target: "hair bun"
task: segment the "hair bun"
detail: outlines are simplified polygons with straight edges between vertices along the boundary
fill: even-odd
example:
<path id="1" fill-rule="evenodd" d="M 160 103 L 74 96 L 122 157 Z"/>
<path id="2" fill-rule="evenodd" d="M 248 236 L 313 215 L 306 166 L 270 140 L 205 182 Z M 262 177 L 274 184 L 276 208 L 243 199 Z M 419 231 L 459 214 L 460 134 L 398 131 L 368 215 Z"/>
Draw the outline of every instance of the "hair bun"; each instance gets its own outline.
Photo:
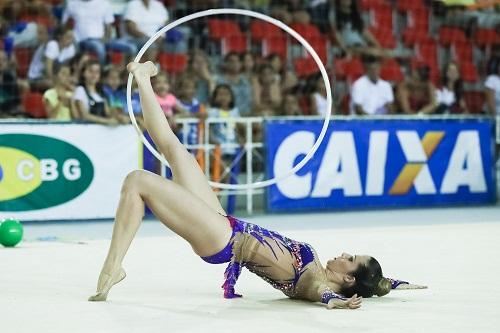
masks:
<path id="1" fill-rule="evenodd" d="M 375 294 L 380 297 L 385 295 L 389 293 L 391 289 L 391 283 L 389 279 L 382 277 L 379 281 L 377 287 L 375 291 Z"/>

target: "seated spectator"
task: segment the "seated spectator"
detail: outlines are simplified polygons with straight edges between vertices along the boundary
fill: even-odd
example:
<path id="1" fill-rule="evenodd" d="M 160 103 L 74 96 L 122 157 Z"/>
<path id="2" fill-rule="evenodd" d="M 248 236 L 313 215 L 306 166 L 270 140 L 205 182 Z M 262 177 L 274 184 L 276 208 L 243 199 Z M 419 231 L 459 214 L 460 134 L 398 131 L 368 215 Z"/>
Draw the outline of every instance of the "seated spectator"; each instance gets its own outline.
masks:
<path id="1" fill-rule="evenodd" d="M 284 116 L 299 116 L 303 115 L 302 111 L 300 107 L 298 99 L 296 95 L 292 93 L 288 93 L 283 96 L 283 98 L 280 113 L 279 115 Z"/>
<path id="2" fill-rule="evenodd" d="M 178 101 L 175 95 L 170 92 L 170 85 L 167 74 L 164 72 L 159 72 L 156 76 L 152 78 L 152 86 L 154 91 L 156 95 L 156 98 L 168 121 L 173 131 L 176 132 L 177 130 L 177 125 L 174 117 L 176 113 L 183 111 L 179 105 Z"/>
<path id="3" fill-rule="evenodd" d="M 71 109 L 74 90 L 74 86 L 72 84 L 71 68 L 66 64 L 62 64 L 60 65 L 56 65 L 54 74 L 55 78 L 55 84 L 54 88 L 48 90 L 44 93 L 43 98 L 44 105 L 47 116 L 50 119 L 64 121 L 72 121 L 74 110 Z"/>
<path id="4" fill-rule="evenodd" d="M 209 60 L 207 57 L 206 53 L 200 50 L 194 50 L 189 54 L 187 67 L 185 72 L 181 76 L 180 80 L 187 79 L 192 81 L 195 83 L 196 91 L 196 98 L 202 103 L 208 103 L 209 101 L 210 93 L 215 86 L 214 76 L 213 75 L 210 68 Z"/>
<path id="5" fill-rule="evenodd" d="M 277 114 L 282 102 L 282 95 L 281 88 L 272 67 L 267 64 L 262 64 L 259 70 L 259 75 L 257 80 L 254 80 L 253 88 L 254 98 L 253 96 L 254 104 L 254 114 L 261 116 L 272 116 Z"/>
<path id="6" fill-rule="evenodd" d="M 54 39 L 39 46 L 32 59 L 28 73 L 28 78 L 32 89 L 42 92 L 54 85 L 53 79 L 54 66 L 71 60 L 76 55 L 76 49 L 74 43 L 74 37 L 73 30 L 69 28 L 57 28 L 54 33 Z"/>
<path id="7" fill-rule="evenodd" d="M 21 101 L 20 94 L 15 73 L 9 68 L 9 63 L 8 58 L 4 50 L 0 50 L 0 118 L 9 117 L 16 117 L 22 115 L 22 112 L 20 110 L 20 103 Z"/>
<path id="8" fill-rule="evenodd" d="M 102 89 L 111 112 L 113 114 L 119 119 L 121 123 L 128 123 L 129 121 L 128 110 L 126 110 L 126 90 L 123 84 L 121 77 L 121 71 L 115 66 L 109 66 L 104 72 L 104 78 L 103 82 Z"/>
<path id="9" fill-rule="evenodd" d="M 327 101 L 327 93 L 324 80 L 322 76 L 319 74 L 315 81 L 314 91 L 310 96 L 311 115 L 319 115 L 325 117 L 328 110 Z"/>
<path id="10" fill-rule="evenodd" d="M 241 72 L 242 67 L 239 54 L 232 52 L 225 56 L 223 64 L 223 71 L 222 75 L 218 75 L 214 78 L 217 85 L 228 85 L 233 89 L 235 106 L 237 108 L 242 116 L 248 115 L 251 113 L 253 104 L 252 97 L 252 87 L 250 81 Z"/>
<path id="11" fill-rule="evenodd" d="M 81 49 L 95 53 L 100 63 L 104 65 L 106 58 L 106 48 L 126 53 L 131 56 L 135 55 L 136 48 L 131 46 L 126 41 L 119 39 L 112 40 L 112 24 L 114 21 L 114 17 L 111 6 L 107 0 L 75 0 L 69 1 L 63 16 L 63 24 L 66 24 L 70 19 L 74 19 L 75 31 L 75 37 Z"/>
<path id="12" fill-rule="evenodd" d="M 463 83 L 461 79 L 458 64 L 450 62 L 444 67 L 441 79 L 442 81 L 442 86 L 436 90 L 436 100 L 438 105 L 436 113 L 468 113 L 467 107 L 465 103 L 465 99 L 463 97 Z"/>
<path id="13" fill-rule="evenodd" d="M 88 53 L 82 52 L 77 52 L 75 56 L 69 61 L 69 64 L 71 68 L 73 85 L 79 85 L 80 79 L 80 73 L 82 73 L 83 68 L 86 64 L 86 63 L 92 59 Z"/>
<path id="14" fill-rule="evenodd" d="M 117 125 L 119 122 L 112 114 L 105 99 L 105 96 L 100 83 L 101 75 L 101 67 L 99 62 L 94 60 L 89 60 L 82 69 L 80 80 L 80 85 L 76 88 L 73 100 L 75 111 L 74 115 L 80 119 L 91 122 L 107 125 Z"/>
<path id="15" fill-rule="evenodd" d="M 256 67 L 254 55 L 250 52 L 246 52 L 241 55 L 242 69 L 242 73 L 246 75 L 248 80 L 251 82 L 256 79 Z"/>
<path id="16" fill-rule="evenodd" d="M 196 97 L 196 91 L 194 82 L 188 78 L 183 78 L 178 83 L 177 91 L 178 99 L 178 103 L 185 112 L 180 113 L 179 116 L 191 117 L 195 117 L 201 119 L 205 119 L 207 116 L 206 110 Z M 181 136 L 181 138 L 187 137 L 187 144 L 199 144 L 198 129 L 198 125 L 188 125 L 187 127 L 182 129 L 183 133 Z"/>
<path id="17" fill-rule="evenodd" d="M 364 60 L 365 74 L 354 82 L 351 89 L 351 114 L 362 115 L 380 115 L 392 113 L 394 99 L 392 87 L 388 82 L 381 79 L 380 76 L 380 63 L 379 59 L 371 56 L 366 56 Z"/>
<path id="18" fill-rule="evenodd" d="M 336 0 L 334 8 L 330 12 L 330 25 L 339 46 L 348 56 L 353 55 L 389 56 L 389 52 L 382 48 L 370 31 L 366 28 L 361 15 L 358 9 L 357 1 L 353 0 Z"/>
<path id="19" fill-rule="evenodd" d="M 397 101 L 402 112 L 406 114 L 430 114 L 435 113 L 437 106 L 435 86 L 430 80 L 430 69 L 428 65 L 423 64 L 419 64 L 414 68 L 412 70 L 411 75 L 398 85 L 397 92 Z"/>
<path id="20" fill-rule="evenodd" d="M 485 82 L 485 87 L 486 101 L 488 114 L 495 116 L 500 116 L 500 56 L 496 55 L 489 60 L 488 65 L 488 75 Z M 496 45 L 494 48 L 496 52 L 500 52 L 500 45 Z"/>
<path id="21" fill-rule="evenodd" d="M 272 16 L 285 23 L 285 24 L 298 23 L 308 24 L 310 21 L 310 17 L 306 9 L 307 1 L 301 0 L 271 0 L 270 5 L 270 12 L 271 16 Z"/>
<path id="22" fill-rule="evenodd" d="M 208 116 L 214 118 L 236 118 L 240 117 L 240 112 L 236 105 L 236 100 L 231 88 L 229 85 L 219 84 L 214 90 L 208 112 Z M 210 142 L 216 144 L 238 144 L 238 133 L 236 123 L 229 122 L 227 123 L 222 123 L 212 124 L 210 127 Z M 223 160 L 227 162 L 233 158 L 236 151 L 236 147 L 226 147 L 222 146 L 222 152 Z"/>
<path id="23" fill-rule="evenodd" d="M 294 88 L 298 85 L 299 81 L 297 77 L 293 71 L 286 69 L 284 65 L 281 57 L 277 54 L 270 54 L 266 59 L 268 64 L 272 67 L 275 72 L 276 77 L 283 91 L 287 91 Z"/>

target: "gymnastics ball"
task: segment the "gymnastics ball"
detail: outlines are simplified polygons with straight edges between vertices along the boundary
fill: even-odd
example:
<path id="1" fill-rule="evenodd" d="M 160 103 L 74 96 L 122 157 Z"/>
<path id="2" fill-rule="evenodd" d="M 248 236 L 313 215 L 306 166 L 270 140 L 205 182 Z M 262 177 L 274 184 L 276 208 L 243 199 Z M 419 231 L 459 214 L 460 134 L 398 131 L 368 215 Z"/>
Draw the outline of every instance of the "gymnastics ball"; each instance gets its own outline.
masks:
<path id="1" fill-rule="evenodd" d="M 0 225 L 0 244 L 6 247 L 13 247 L 17 245 L 22 239 L 23 235 L 23 226 L 18 220 L 14 219 L 4 219 Z"/>

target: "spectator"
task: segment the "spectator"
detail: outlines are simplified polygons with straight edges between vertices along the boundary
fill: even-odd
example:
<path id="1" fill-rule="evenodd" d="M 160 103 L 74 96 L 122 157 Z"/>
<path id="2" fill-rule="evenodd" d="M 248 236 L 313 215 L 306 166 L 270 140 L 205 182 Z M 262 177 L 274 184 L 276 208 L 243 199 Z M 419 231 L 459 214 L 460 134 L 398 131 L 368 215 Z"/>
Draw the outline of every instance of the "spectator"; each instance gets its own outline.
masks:
<path id="1" fill-rule="evenodd" d="M 32 90 L 43 91 L 53 86 L 53 77 L 54 65 L 55 65 L 69 61 L 75 56 L 76 52 L 74 44 L 74 37 L 73 30 L 69 28 L 57 28 L 54 33 L 54 40 L 52 40 L 39 46 L 32 59 L 28 73 L 28 77 Z"/>
<path id="2" fill-rule="evenodd" d="M 463 83 L 461 79 L 458 64 L 450 61 L 444 68 L 441 78 L 442 82 L 442 86 L 436 90 L 436 100 L 438 105 L 436 113 L 469 113 L 463 97 Z"/>
<path id="3" fill-rule="evenodd" d="M 319 115 L 325 117 L 328 109 L 327 102 L 327 93 L 324 80 L 322 76 L 318 75 L 315 81 L 314 92 L 310 95 L 311 115 Z"/>
<path id="4" fill-rule="evenodd" d="M 26 1 L 10 0 L 2 9 L 1 13 L 3 30 L 5 28 L 4 34 L 7 34 L 8 37 L 12 39 L 12 46 L 17 47 L 33 48 L 46 41 L 38 38 L 47 34 L 47 27 L 42 24 L 40 24 L 34 20 L 26 20 L 21 18 L 22 13 L 26 8 Z"/>
<path id="5" fill-rule="evenodd" d="M 71 107 L 71 103 L 73 96 L 73 89 L 71 71 L 70 65 L 65 64 L 56 65 L 54 74 L 55 78 L 55 84 L 54 88 L 48 90 L 44 93 L 43 98 L 44 105 L 47 116 L 50 119 L 64 121 L 71 121 L 73 117 Z"/>
<path id="6" fill-rule="evenodd" d="M 207 115 L 205 109 L 196 97 L 195 83 L 191 80 L 187 78 L 184 78 L 179 81 L 177 90 L 178 94 L 178 102 L 181 108 L 188 112 L 181 113 L 181 116 L 194 117 L 201 119 L 205 119 Z M 187 137 L 187 144 L 199 144 L 198 129 L 198 125 L 192 124 L 183 129 L 183 136 Z"/>
<path id="7" fill-rule="evenodd" d="M 77 52 L 75 56 L 69 61 L 69 66 L 70 64 L 72 75 L 73 73 L 72 81 L 74 85 L 78 85 L 80 80 L 80 73 L 82 73 L 83 68 L 86 64 L 87 62 L 91 60 L 91 58 L 89 54 L 84 52 Z"/>
<path id="8" fill-rule="evenodd" d="M 294 72 L 286 69 L 283 64 L 282 58 L 277 54 L 271 54 L 267 57 L 267 61 L 271 66 L 276 74 L 277 79 L 283 91 L 287 91 L 296 87 L 299 82 Z"/>
<path id="9" fill-rule="evenodd" d="M 306 9 L 306 1 L 302 0 L 271 0 L 270 7 L 270 12 L 272 16 L 282 21 L 286 24 L 297 23 L 308 24 L 310 21 L 310 17 Z"/>
<path id="10" fill-rule="evenodd" d="M 208 113 L 208 117 L 219 118 L 235 118 L 240 117 L 240 112 L 236 105 L 236 99 L 230 86 L 225 84 L 219 84 L 214 90 Z M 238 144 L 238 138 L 236 124 L 231 122 L 226 123 L 221 123 L 213 124 L 210 128 L 211 131 L 210 135 L 212 143 L 224 145 L 225 144 L 233 145 Z M 222 153 L 223 159 L 226 164 L 232 160 L 236 151 L 236 147 L 226 147 L 222 146 Z"/>
<path id="11" fill-rule="evenodd" d="M 9 63 L 8 58 L 4 50 L 0 50 L 0 117 L 9 117 L 18 116 L 22 114 L 20 111 L 20 95 L 16 76 L 9 68 Z"/>
<path id="12" fill-rule="evenodd" d="M 104 72 L 104 83 L 102 87 L 103 92 L 109 107 L 112 114 L 114 114 L 121 123 L 129 123 L 129 117 L 127 113 L 128 111 L 126 108 L 126 92 L 122 82 L 121 75 L 121 71 L 115 66 L 109 66 Z"/>
<path id="13" fill-rule="evenodd" d="M 379 59 L 371 56 L 366 56 L 364 60 L 365 74 L 353 83 L 351 90 L 351 114 L 362 115 L 379 115 L 392 113 L 394 97 L 392 88 L 390 84 L 380 78 L 380 63 Z"/>
<path id="14" fill-rule="evenodd" d="M 277 114 L 282 102 L 282 96 L 281 89 L 273 68 L 268 64 L 262 64 L 259 70 L 258 80 L 254 81 L 253 89 L 254 97 L 254 111 L 257 115 L 272 116 Z"/>
<path id="15" fill-rule="evenodd" d="M 285 116 L 299 116 L 303 115 L 296 94 L 290 93 L 286 93 L 283 97 L 282 105 L 281 106 L 280 115 Z"/>
<path id="16" fill-rule="evenodd" d="M 412 69 L 411 76 L 400 83 L 397 90 L 397 98 L 399 106 L 402 112 L 406 114 L 430 114 L 435 112 L 437 106 L 436 97 L 435 86 L 430 80 L 430 66 L 423 64 L 419 64 Z"/>
<path id="17" fill-rule="evenodd" d="M 485 82 L 485 89 L 487 109 L 488 113 L 493 116 L 500 116 L 500 56 L 496 55 L 490 59 L 488 63 L 488 75 Z M 494 53 L 500 53 L 500 45 L 494 45 Z"/>
<path id="18" fill-rule="evenodd" d="M 99 62 L 94 60 L 90 60 L 83 67 L 80 77 L 80 84 L 76 89 L 73 99 L 75 111 L 74 115 L 81 119 L 91 122 L 108 125 L 117 125 L 119 122 L 111 113 L 104 96 L 100 82 L 101 76 L 101 67 Z"/>
<path id="19" fill-rule="evenodd" d="M 152 83 L 153 89 L 156 95 L 156 98 L 168 121 L 173 131 L 176 132 L 177 128 L 177 125 L 174 118 L 175 113 L 177 113 L 181 111 L 178 101 L 175 95 L 170 92 L 170 85 L 167 74 L 164 72 L 160 72 L 152 79 Z"/>
<path id="20" fill-rule="evenodd" d="M 251 114 L 252 108 L 252 87 L 250 81 L 241 72 L 242 67 L 239 54 L 232 52 L 226 55 L 224 59 L 223 74 L 215 77 L 215 81 L 217 85 L 229 85 L 234 93 L 234 98 L 235 106 L 243 116 Z"/>
<path id="21" fill-rule="evenodd" d="M 246 52 L 241 55 L 242 69 L 242 73 L 246 75 L 248 80 L 252 83 L 256 78 L 256 66 L 254 56 L 251 52 Z"/>
<path id="22" fill-rule="evenodd" d="M 75 0 L 69 1 L 63 16 L 63 24 L 66 24 L 70 18 L 74 20 L 75 28 L 75 37 L 81 48 L 96 54 L 100 63 L 104 65 L 106 58 L 106 47 L 113 50 L 124 52 L 129 55 L 135 55 L 136 48 L 131 47 L 126 41 L 118 39 L 111 41 L 112 33 L 112 25 L 114 18 L 111 6 L 107 0 Z"/>
<path id="23" fill-rule="evenodd" d="M 334 10 L 330 10 L 330 23 L 337 42 L 339 46 L 348 56 L 353 55 L 362 55 L 385 56 L 389 55 L 387 51 L 381 48 L 378 42 L 368 29 L 365 26 L 357 5 L 357 1 L 353 0 L 336 0 Z"/>
<path id="24" fill-rule="evenodd" d="M 202 103 L 208 103 L 209 99 L 210 91 L 212 91 L 215 86 L 214 78 L 210 69 L 209 61 L 206 55 L 206 53 L 200 50 L 195 50 L 189 54 L 188 61 L 187 69 L 182 76 L 181 80 L 186 79 L 193 81 L 195 83 L 196 91 L 196 98 Z"/>

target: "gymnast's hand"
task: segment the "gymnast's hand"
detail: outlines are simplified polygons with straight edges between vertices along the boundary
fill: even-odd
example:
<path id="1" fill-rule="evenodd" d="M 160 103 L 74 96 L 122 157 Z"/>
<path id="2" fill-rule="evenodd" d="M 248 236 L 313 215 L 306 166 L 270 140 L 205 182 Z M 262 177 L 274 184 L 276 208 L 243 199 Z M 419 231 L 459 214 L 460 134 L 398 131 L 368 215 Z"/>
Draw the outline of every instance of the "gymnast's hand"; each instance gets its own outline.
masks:
<path id="1" fill-rule="evenodd" d="M 327 305 L 327 309 L 332 309 L 336 308 L 343 309 L 356 309 L 360 307 L 362 301 L 362 297 L 357 297 L 357 293 L 351 297 L 345 300 L 334 298 L 330 299 Z"/>

